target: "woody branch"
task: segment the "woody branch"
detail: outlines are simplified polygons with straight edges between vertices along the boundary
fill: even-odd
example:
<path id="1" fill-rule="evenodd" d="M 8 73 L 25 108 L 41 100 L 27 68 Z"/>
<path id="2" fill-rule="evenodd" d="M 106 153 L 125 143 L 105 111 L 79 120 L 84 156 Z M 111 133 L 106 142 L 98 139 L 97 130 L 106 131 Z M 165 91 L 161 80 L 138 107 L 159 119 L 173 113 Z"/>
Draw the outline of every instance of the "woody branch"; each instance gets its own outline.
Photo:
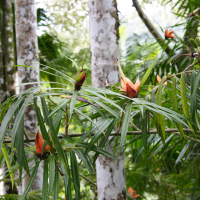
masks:
<path id="1" fill-rule="evenodd" d="M 144 12 L 142 10 L 137 0 L 132 0 L 133 4 L 133 7 L 135 7 L 138 13 L 138 14 L 150 32 L 154 37 L 157 41 L 163 50 L 169 55 L 169 54 L 171 50 L 171 49 L 168 45 L 166 49 L 164 46 L 166 45 L 164 40 L 155 28 Z"/>
<path id="2" fill-rule="evenodd" d="M 167 133 L 176 134 L 180 136 L 181 136 L 178 132 L 180 131 L 177 129 L 165 129 L 166 134 Z M 140 135 L 138 136 L 142 135 L 142 131 L 129 131 L 128 130 L 127 135 Z M 69 134 L 68 137 L 80 137 L 86 133 L 84 132 L 82 133 Z M 113 132 L 109 135 L 112 136 L 121 136 L 121 132 Z M 150 130 L 147 134 L 157 134 L 157 130 L 155 128 L 154 130 Z M 188 136 L 185 137 L 196 142 L 200 143 L 200 140 L 195 139 Z M 24 142 L 26 143 L 33 142 L 36 140 L 34 139 L 28 139 L 30 140 L 25 139 Z M 189 133 L 189 132 L 192 133 L 192 130 L 183 128 L 183 130 L 186 134 L 186 132 Z M 4 143 L 11 143 L 11 140 L 4 140 Z M 64 137 L 62 136 L 58 136 L 59 139 L 61 139 Z M 96 134 L 94 133 L 93 133 L 89 136 L 93 136 Z M 197 131 L 198 134 L 200 134 L 200 131 Z"/>

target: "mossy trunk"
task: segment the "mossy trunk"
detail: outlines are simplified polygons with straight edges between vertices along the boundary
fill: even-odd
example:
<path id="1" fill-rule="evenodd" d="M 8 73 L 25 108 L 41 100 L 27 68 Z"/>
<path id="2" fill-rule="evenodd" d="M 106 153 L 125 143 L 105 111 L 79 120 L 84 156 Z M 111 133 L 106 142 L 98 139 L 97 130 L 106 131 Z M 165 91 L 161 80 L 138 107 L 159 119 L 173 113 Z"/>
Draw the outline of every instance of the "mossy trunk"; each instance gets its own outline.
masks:
<path id="1" fill-rule="evenodd" d="M 2 1 L 4 0 L 0 0 L 0 105 L 5 99 L 4 94 L 6 90 L 5 83 L 4 73 L 3 60 L 3 56 L 2 41 L 2 34 L 3 26 L 2 5 Z"/>
<path id="2" fill-rule="evenodd" d="M 15 95 L 15 89 L 13 89 L 15 85 L 15 67 L 12 66 L 15 65 L 15 58 L 14 43 L 13 24 L 13 18 L 12 5 L 11 0 L 4 0 L 2 8 L 3 8 L 3 26 L 2 35 L 3 55 L 3 62 L 5 69 L 5 76 L 6 94 L 6 98 L 8 98 L 11 96 Z"/>

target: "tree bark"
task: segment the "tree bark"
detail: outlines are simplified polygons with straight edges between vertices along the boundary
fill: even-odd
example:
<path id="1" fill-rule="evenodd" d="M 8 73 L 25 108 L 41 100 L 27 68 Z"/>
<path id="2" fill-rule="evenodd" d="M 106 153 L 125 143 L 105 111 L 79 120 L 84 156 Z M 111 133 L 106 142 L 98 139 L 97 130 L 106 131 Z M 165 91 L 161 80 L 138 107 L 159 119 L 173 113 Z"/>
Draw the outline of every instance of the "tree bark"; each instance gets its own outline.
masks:
<path id="1" fill-rule="evenodd" d="M 36 5 L 35 0 L 15 0 L 15 20 L 16 36 L 17 58 L 17 65 L 24 65 L 31 66 L 37 69 L 33 69 L 28 67 L 18 67 L 18 74 L 19 84 L 31 82 L 39 82 L 39 67 L 38 47 L 37 34 L 37 26 Z M 25 125 L 25 131 L 30 135 L 36 134 L 37 130 L 36 123 L 36 115 L 33 106 L 28 106 L 25 112 L 24 120 L 25 122 L 24 127 Z M 42 190 L 42 184 L 43 170 L 42 166 L 40 166 L 37 174 L 31 188 L 33 190 Z M 22 187 L 21 191 L 23 192 L 30 177 L 26 176 L 22 181 Z M 38 86 L 38 84 L 30 84 L 32 85 L 20 86 L 20 92 L 21 92 L 29 88 L 34 86 Z"/>
<path id="2" fill-rule="evenodd" d="M 15 89 L 11 89 L 15 87 L 15 67 L 12 66 L 15 64 L 15 56 L 14 43 L 13 24 L 13 18 L 12 5 L 11 0 L 4 0 L 3 3 L 3 32 L 2 30 L 3 38 L 2 42 L 3 46 L 3 58 L 5 70 L 5 76 L 6 94 L 6 98 L 8 98 L 14 95 L 15 95 Z"/>
<path id="3" fill-rule="evenodd" d="M 3 60 L 3 55 L 2 40 L 2 36 L 3 24 L 3 20 L 2 13 L 3 15 L 1 8 L 0 11 L 0 105 L 5 99 L 5 97 L 3 96 L 6 90 L 5 83 L 4 73 Z M 0 5 L 2 5 L 2 0 L 0 2 L 1 4 Z"/>
<path id="4" fill-rule="evenodd" d="M 89 6 L 90 28 L 91 54 L 92 76 L 92 86 L 99 88 L 104 88 L 108 84 L 116 84 L 119 80 L 118 74 L 117 59 L 119 59 L 119 51 L 118 38 L 119 40 L 118 29 L 119 23 L 117 9 L 117 5 L 116 0 L 103 0 L 99 1 L 89 0 Z M 98 191 L 98 199 L 101 200 L 113 200 L 126 199 L 125 169 L 124 164 L 124 155 L 120 155 L 120 159 L 113 160 L 107 157 L 100 155 L 96 162 L 97 183 Z M 113 148 L 111 148 L 109 152 L 113 153 Z M 118 157 L 117 152 L 116 153 L 116 157 Z"/>
<path id="5" fill-rule="evenodd" d="M 1 28 L 0 43 L 0 104 L 7 99 L 12 96 L 15 95 L 15 89 L 13 89 L 15 85 L 15 69 L 13 66 L 15 63 L 15 55 L 13 27 L 13 19 L 12 2 L 9 0 L 1 0 L 0 3 L 1 3 L 0 10 L 1 8 L 0 19 L 1 23 L 0 26 Z M 4 190 L 4 194 L 8 194 L 13 193 L 12 188 L 11 182 L 2 182 L 3 184 Z M 7 168 L 5 162 L 3 166 L 1 169 L 2 172 L 7 170 Z"/>

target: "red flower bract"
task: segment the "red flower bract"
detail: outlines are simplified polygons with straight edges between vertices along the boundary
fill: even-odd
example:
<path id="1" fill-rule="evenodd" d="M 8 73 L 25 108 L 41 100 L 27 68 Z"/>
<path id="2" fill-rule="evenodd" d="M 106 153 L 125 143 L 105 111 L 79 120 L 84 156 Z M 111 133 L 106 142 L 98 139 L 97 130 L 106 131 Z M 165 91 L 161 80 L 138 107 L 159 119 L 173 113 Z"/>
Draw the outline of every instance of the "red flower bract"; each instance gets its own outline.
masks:
<path id="1" fill-rule="evenodd" d="M 168 29 L 165 31 L 165 39 L 172 38 L 176 37 L 174 36 L 176 35 L 171 35 L 175 32 L 173 30 L 169 32 Z"/>
<path id="2" fill-rule="evenodd" d="M 130 187 L 129 186 L 128 193 L 136 199 L 137 198 L 141 195 L 137 194 L 137 192 Z"/>
<path id="3" fill-rule="evenodd" d="M 161 80 L 161 79 L 159 75 L 157 73 L 157 80 L 160 84 Z M 167 86 L 167 82 L 166 80 L 163 84 L 166 86 Z"/>
<path id="4" fill-rule="evenodd" d="M 85 80 L 86 74 L 87 73 L 83 72 L 83 68 L 77 75 L 76 77 L 75 86 L 75 90 L 80 90 L 82 85 L 83 84 Z"/>
<path id="5" fill-rule="evenodd" d="M 136 98 L 138 96 L 140 84 L 140 82 L 138 78 L 135 84 L 134 84 L 127 78 L 125 76 L 126 80 L 125 82 L 122 77 L 121 80 L 121 85 L 124 92 L 126 92 L 126 96 L 130 97 L 131 98 Z M 126 82 L 128 83 L 125 83 Z"/>
<path id="6" fill-rule="evenodd" d="M 42 136 L 39 131 L 38 132 L 35 139 L 36 153 L 36 154 L 38 157 L 42 157 L 42 154 L 41 156 L 44 143 L 44 140 Z M 45 148 L 43 153 L 44 153 L 49 150 L 50 151 L 51 151 L 50 146 L 47 144 Z"/>

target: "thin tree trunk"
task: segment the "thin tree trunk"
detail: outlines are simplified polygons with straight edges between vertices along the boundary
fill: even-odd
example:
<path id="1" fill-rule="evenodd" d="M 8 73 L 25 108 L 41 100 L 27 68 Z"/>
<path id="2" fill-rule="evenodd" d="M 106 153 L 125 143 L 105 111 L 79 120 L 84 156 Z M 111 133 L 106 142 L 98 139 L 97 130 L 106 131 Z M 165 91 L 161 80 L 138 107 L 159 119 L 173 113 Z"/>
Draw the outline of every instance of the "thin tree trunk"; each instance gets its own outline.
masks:
<path id="1" fill-rule="evenodd" d="M 33 69 L 28 67 L 18 67 L 19 84 L 26 83 L 35 82 L 39 82 L 39 72 L 37 69 L 39 69 L 38 45 L 37 36 L 37 26 L 36 5 L 35 0 L 15 0 L 15 22 L 16 36 L 17 58 L 17 65 L 25 65 L 37 68 Z M 24 116 L 25 120 L 25 130 L 31 138 L 30 134 L 36 134 L 37 129 L 36 124 L 36 115 L 33 106 L 28 106 Z M 40 165 L 38 172 L 32 185 L 32 190 L 42 190 L 42 185 L 43 169 Z M 29 88 L 34 86 L 38 86 L 38 84 L 30 84 L 32 85 L 20 86 L 20 92 L 21 92 Z M 27 175 L 22 181 L 22 194 L 29 179 Z"/>
<path id="2" fill-rule="evenodd" d="M 15 85 L 15 69 L 13 66 L 15 63 L 14 39 L 13 28 L 13 18 L 12 5 L 11 0 L 4 0 L 2 1 L 1 2 L 1 20 L 0 18 L 1 24 L 1 37 L 0 35 L 1 40 L 0 51 L 1 51 L 0 56 L 0 80 L 1 78 L 0 85 L 0 103 L 1 103 L 11 96 L 15 95 L 15 89 L 11 90 Z M 4 194 L 8 194 L 13 193 L 12 188 L 11 182 L 3 182 L 4 192 Z M 2 172 L 7 170 L 7 167 L 5 163 L 1 169 Z"/>
<path id="3" fill-rule="evenodd" d="M 6 90 L 5 83 L 4 73 L 3 60 L 3 55 L 2 42 L 2 38 L 3 22 L 3 18 L 2 14 L 3 16 L 2 7 L 2 0 L 0 0 L 0 105 L 5 99 L 5 97 L 3 96 Z"/>
<path id="4" fill-rule="evenodd" d="M 11 0 L 4 0 L 3 3 L 3 38 L 2 42 L 3 46 L 3 58 L 5 69 L 5 77 L 6 91 L 6 98 L 8 98 L 11 96 L 15 95 L 15 89 L 11 90 L 15 85 L 15 67 L 12 66 L 15 64 L 15 58 L 14 43 L 13 24 L 13 17 Z"/>
<path id="5" fill-rule="evenodd" d="M 90 31 L 91 51 L 92 78 L 92 86 L 99 88 L 104 88 L 108 84 L 116 84 L 119 80 L 118 74 L 117 59 L 119 59 L 119 51 L 118 38 L 119 40 L 118 29 L 119 23 L 117 11 L 117 5 L 116 0 L 103 0 L 99 1 L 89 0 Z M 107 157 L 100 155 L 96 162 L 97 183 L 98 191 L 98 199 L 101 200 L 113 200 L 126 199 L 125 171 L 124 164 L 124 155 L 120 155 L 120 159 L 113 160 Z M 111 148 L 109 152 L 113 153 L 113 148 Z M 117 152 L 115 157 L 118 157 Z"/>

